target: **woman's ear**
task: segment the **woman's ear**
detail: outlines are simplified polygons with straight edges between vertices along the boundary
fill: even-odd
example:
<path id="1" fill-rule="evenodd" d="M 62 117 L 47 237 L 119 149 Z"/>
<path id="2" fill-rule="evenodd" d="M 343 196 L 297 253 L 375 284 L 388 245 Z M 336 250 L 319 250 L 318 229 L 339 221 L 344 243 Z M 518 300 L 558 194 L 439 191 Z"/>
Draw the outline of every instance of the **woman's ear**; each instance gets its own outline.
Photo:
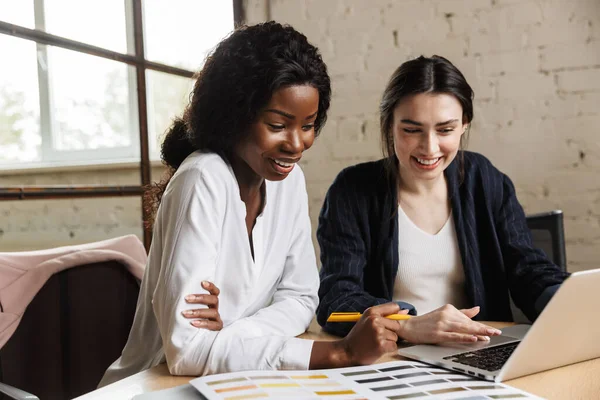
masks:
<path id="1" fill-rule="evenodd" d="M 470 124 L 466 117 L 463 116 L 462 127 L 462 131 L 461 135 L 465 133 L 469 127 Z"/>

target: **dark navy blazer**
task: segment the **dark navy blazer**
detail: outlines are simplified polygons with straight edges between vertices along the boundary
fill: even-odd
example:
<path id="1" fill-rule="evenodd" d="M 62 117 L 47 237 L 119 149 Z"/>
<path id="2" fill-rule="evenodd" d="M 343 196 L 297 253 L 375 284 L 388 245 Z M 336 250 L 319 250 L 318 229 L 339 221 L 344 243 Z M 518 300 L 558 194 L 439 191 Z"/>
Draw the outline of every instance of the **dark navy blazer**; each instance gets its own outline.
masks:
<path id="1" fill-rule="evenodd" d="M 464 151 L 464 173 L 461 178 L 458 155 L 445 171 L 454 222 L 465 275 L 465 291 L 470 304 L 482 307 L 475 319 L 493 321 L 512 321 L 509 298 L 509 289 L 515 303 L 529 319 L 534 320 L 558 287 L 568 275 L 550 261 L 542 251 L 534 247 L 523 210 L 517 199 L 512 181 L 497 169 L 483 155 Z M 363 312 L 369 307 L 391 301 L 399 261 L 398 246 L 397 191 L 385 172 L 383 159 L 346 168 L 339 174 L 328 191 L 319 218 L 317 236 L 321 251 L 321 282 L 319 292 L 320 302 L 317 312 L 317 320 L 326 330 L 344 337 L 352 327 L 351 323 L 325 323 L 331 312 Z"/>

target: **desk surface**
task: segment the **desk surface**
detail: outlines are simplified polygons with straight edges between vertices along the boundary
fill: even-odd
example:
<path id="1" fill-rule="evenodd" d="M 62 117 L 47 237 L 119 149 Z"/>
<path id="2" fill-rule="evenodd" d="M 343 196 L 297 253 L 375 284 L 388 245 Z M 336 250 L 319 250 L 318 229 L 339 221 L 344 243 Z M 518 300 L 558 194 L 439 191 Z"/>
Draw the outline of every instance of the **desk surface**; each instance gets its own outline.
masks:
<path id="1" fill-rule="evenodd" d="M 600 358 L 546 371 L 520 378 L 503 382 L 509 385 L 548 399 L 579 399 L 583 400 L 600 398 Z M 194 377 L 170 376 L 166 364 L 161 364 L 152 368 L 77 398 L 77 400 L 130 400 L 134 395 L 169 388 L 188 383 Z M 322 332 L 317 325 L 313 324 L 306 333 L 300 336 L 307 339 L 320 340 L 335 340 L 340 338 Z M 395 353 L 390 353 L 383 356 L 378 362 L 386 362 L 404 359 Z M 512 325 L 508 323 L 490 323 L 488 324 L 498 328 Z"/>

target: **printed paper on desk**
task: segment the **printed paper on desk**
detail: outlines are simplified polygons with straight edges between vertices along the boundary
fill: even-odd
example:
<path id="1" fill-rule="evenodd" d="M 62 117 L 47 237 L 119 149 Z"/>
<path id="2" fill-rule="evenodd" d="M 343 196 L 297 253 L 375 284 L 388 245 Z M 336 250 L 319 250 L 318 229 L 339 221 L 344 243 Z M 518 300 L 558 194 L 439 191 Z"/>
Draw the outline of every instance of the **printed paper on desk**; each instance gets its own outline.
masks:
<path id="1" fill-rule="evenodd" d="M 503 384 L 484 381 L 415 361 L 396 361 L 368 366 L 336 369 L 304 371 L 246 371 L 208 376 L 195 379 L 189 382 L 209 400 L 241 400 L 265 398 L 307 399 L 342 399 L 346 400 L 371 399 L 419 399 L 433 396 L 437 399 L 467 399 L 471 400 L 494 399 L 540 398 Z"/>

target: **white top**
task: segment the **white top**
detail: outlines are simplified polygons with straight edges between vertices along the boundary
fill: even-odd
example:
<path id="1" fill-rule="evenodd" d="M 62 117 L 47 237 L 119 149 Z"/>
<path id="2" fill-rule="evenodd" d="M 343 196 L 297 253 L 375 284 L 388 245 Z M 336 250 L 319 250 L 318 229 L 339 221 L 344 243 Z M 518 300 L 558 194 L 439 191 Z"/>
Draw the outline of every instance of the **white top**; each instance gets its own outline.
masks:
<path id="1" fill-rule="evenodd" d="M 405 301 L 415 306 L 419 316 L 434 310 L 446 304 L 451 304 L 458 308 L 465 308 L 468 303 L 464 287 L 465 277 L 452 214 L 439 232 L 434 235 L 425 232 L 415 225 L 399 205 L 398 210 L 399 261 L 398 270 L 394 286 L 393 301 Z"/>
<path id="2" fill-rule="evenodd" d="M 266 181 L 266 204 L 252 231 L 255 259 L 252 258 L 245 220 L 246 212 L 233 169 L 217 154 L 196 152 L 188 157 L 173 176 L 163 196 L 156 218 L 147 268 L 141 286 L 136 313 L 130 335 L 121 357 L 110 366 L 99 385 L 105 385 L 166 361 L 172 375 L 203 375 L 243 370 L 278 369 L 308 369 L 313 341 L 294 337 L 306 331 L 314 315 L 318 302 L 319 278 L 312 240 L 304 176 L 298 164 L 287 178 L 280 182 Z M 196 328 L 180 313 L 184 310 L 204 307 L 186 303 L 184 297 L 189 294 L 208 293 L 200 286 L 203 280 L 213 281 L 220 289 L 219 308 L 224 328 L 218 332 Z"/>

